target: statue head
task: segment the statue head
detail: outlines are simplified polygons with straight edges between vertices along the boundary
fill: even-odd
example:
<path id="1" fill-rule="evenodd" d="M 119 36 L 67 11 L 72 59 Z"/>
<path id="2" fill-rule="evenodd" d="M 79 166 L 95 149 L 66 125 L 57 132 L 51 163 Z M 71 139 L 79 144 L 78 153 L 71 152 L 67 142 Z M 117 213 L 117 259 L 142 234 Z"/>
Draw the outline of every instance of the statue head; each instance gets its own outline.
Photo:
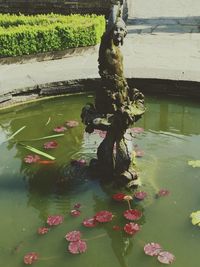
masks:
<path id="1" fill-rule="evenodd" d="M 125 37 L 127 34 L 127 30 L 126 25 L 122 18 L 119 17 L 114 27 L 113 32 L 113 39 L 114 45 L 119 46 L 119 44 L 123 45 L 123 41 Z"/>

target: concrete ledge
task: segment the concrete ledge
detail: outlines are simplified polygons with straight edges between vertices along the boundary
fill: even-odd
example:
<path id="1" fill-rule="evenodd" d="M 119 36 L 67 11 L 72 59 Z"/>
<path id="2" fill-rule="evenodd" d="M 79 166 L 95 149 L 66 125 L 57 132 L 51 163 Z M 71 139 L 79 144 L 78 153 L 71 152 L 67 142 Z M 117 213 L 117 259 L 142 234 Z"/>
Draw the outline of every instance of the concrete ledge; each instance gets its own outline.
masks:
<path id="1" fill-rule="evenodd" d="M 21 64 L 37 62 L 45 61 L 54 60 L 80 55 L 85 55 L 95 53 L 97 52 L 99 46 L 97 45 L 95 46 L 84 47 L 70 48 L 61 51 L 57 51 L 42 53 L 27 55 L 12 57 L 4 57 L 0 58 L 0 65 L 2 65 L 17 64 L 15 63 Z"/>
<path id="2" fill-rule="evenodd" d="M 11 93 L 0 96 L 0 110 L 4 109 L 17 104 L 23 104 L 28 102 L 26 101 L 31 101 L 46 98 L 44 97 L 63 95 L 68 94 L 72 94 L 81 93 L 89 91 L 94 91 L 98 88 L 101 88 L 101 78 L 95 78 L 93 79 L 85 79 L 55 82 L 39 85 L 36 87 L 28 87 L 18 91 L 18 92 Z M 200 82 L 184 81 L 178 81 L 159 79 L 151 79 L 131 78 L 127 79 L 127 80 L 130 87 L 135 87 L 137 88 L 146 95 L 154 95 L 161 94 L 166 96 L 170 95 L 190 98 L 194 98 L 196 99 L 200 98 Z"/>

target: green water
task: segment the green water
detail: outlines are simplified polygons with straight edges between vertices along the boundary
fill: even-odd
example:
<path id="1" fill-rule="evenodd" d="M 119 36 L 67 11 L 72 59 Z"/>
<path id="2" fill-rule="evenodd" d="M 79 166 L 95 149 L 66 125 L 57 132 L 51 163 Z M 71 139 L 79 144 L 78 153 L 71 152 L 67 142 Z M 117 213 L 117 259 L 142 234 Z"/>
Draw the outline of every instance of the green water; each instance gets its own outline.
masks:
<path id="1" fill-rule="evenodd" d="M 65 266 L 72 267 L 130 267 L 134 266 L 145 267 L 155 267 L 163 266 L 156 259 L 145 255 L 143 251 L 144 244 L 150 242 L 157 242 L 176 256 L 176 260 L 173 264 L 174 267 L 198 267 L 200 259 L 199 251 L 200 237 L 200 229 L 192 225 L 189 218 L 190 213 L 200 209 L 200 169 L 189 166 L 186 161 L 200 159 L 200 109 L 198 103 L 188 100 L 173 98 L 146 97 L 147 111 L 143 118 L 135 125 L 145 129 L 144 133 L 136 135 L 134 142 L 145 152 L 144 158 L 137 158 L 137 167 L 142 183 L 141 190 L 147 191 L 148 197 L 143 201 L 130 203 L 135 207 L 143 211 L 144 216 L 140 220 L 141 230 L 133 237 L 129 238 L 120 231 L 114 231 L 111 226 L 116 225 L 124 226 L 127 221 L 122 216 L 123 212 L 127 207 L 126 203 L 117 203 L 111 200 L 111 195 L 118 191 L 99 184 L 98 180 L 91 180 L 77 172 L 73 174 L 68 174 L 68 166 L 71 158 L 91 158 L 101 138 L 96 135 L 88 136 L 84 134 L 84 128 L 80 121 L 80 112 L 84 104 L 93 100 L 90 96 L 84 95 L 59 98 L 18 107 L 8 112 L 1 112 L 0 117 L 0 209 L 1 213 L 0 228 L 0 267 L 16 267 L 23 266 L 23 257 L 26 253 L 34 251 L 39 253 L 40 259 L 33 265 L 45 267 Z M 68 130 L 63 137 L 55 139 L 59 144 L 56 149 L 46 151 L 57 158 L 54 165 L 29 164 L 23 163 L 23 158 L 30 153 L 15 142 L 54 134 L 53 129 L 71 118 L 80 122 L 78 127 Z M 86 253 L 81 255 L 71 255 L 67 250 L 68 243 L 64 238 L 65 234 L 73 230 L 81 230 L 82 238 L 87 240 L 88 249 Z M 91 217 L 99 210 L 111 210 L 115 216 L 112 222 L 90 229 L 85 228 L 80 224 L 84 218 Z M 46 236 L 38 236 L 37 228 L 45 225 L 47 215 L 60 214 L 65 216 L 64 224 L 54 227 Z M 81 217 L 73 217 L 69 214 L 75 203 L 81 203 Z M 170 191 L 170 195 L 156 200 L 155 195 L 160 188 L 165 188 Z M 42 150 L 44 141 L 28 141 L 27 144 Z M 24 125 L 25 129 L 9 141 L 5 142 L 7 138 Z"/>

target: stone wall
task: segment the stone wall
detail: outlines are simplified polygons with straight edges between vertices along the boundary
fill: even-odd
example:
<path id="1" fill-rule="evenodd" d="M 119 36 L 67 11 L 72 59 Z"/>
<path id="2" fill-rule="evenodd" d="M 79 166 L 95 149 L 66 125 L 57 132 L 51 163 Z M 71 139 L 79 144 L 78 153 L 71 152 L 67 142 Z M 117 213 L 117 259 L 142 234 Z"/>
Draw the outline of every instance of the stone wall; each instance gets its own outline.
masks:
<path id="1" fill-rule="evenodd" d="M 28 14 L 44 14 L 53 12 L 54 13 L 65 14 L 78 13 L 85 14 L 90 13 L 103 14 L 107 15 L 109 11 L 110 0 L 0 0 L 0 13 L 14 13 L 19 14 L 17 13 Z"/>

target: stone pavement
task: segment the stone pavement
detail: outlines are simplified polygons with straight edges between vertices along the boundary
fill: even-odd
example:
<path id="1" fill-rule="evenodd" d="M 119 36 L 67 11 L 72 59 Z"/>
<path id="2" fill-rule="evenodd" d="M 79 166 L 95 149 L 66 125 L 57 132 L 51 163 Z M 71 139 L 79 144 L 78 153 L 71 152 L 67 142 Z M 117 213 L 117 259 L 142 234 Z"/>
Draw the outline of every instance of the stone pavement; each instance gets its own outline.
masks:
<path id="1" fill-rule="evenodd" d="M 125 76 L 128 78 L 143 78 L 166 79 L 179 81 L 184 80 L 200 82 L 200 5 L 195 5 L 200 0 L 177 0 L 171 1 L 151 0 L 147 1 L 141 0 L 134 0 L 128 4 L 133 4 L 128 21 L 128 34 L 122 49 L 124 57 Z M 32 89 L 56 82 L 88 78 L 99 78 L 97 61 L 98 55 L 98 46 L 97 49 L 91 53 L 55 60 L 39 62 L 33 61 L 21 64 L 0 65 L 0 95 L 12 92 L 26 91 L 27 88 Z M 192 2 L 194 5 L 189 9 L 182 7 L 182 12 L 176 9 L 178 15 L 174 16 L 174 10 L 163 6 L 162 12 L 148 9 L 148 2 L 154 3 L 159 2 L 160 4 L 166 2 L 177 8 L 178 3 L 185 2 Z M 157 16 L 162 14 L 162 18 Z M 141 6 L 141 2 L 145 5 Z"/>

